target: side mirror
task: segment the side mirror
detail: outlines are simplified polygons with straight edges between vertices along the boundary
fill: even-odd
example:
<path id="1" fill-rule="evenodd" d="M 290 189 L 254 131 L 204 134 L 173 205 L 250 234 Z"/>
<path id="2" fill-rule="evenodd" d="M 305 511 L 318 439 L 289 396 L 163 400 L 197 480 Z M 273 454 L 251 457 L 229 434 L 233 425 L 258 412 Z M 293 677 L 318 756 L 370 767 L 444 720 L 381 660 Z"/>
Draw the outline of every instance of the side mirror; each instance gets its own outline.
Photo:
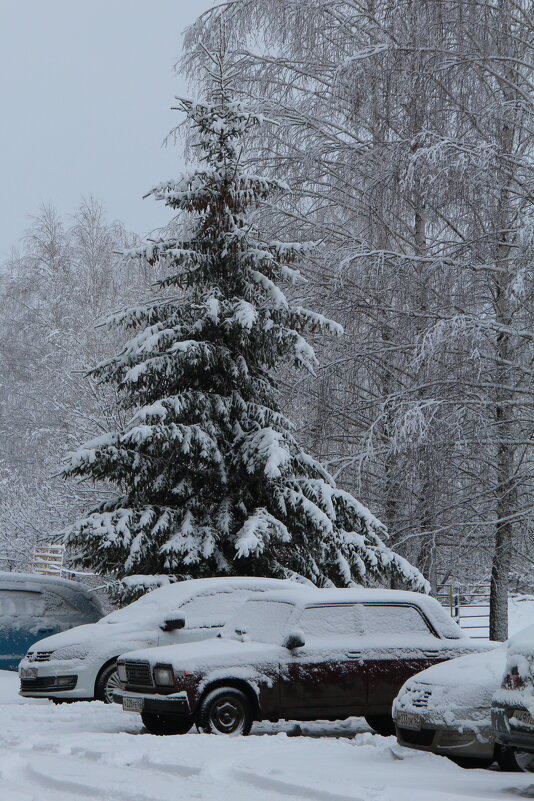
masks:
<path id="1" fill-rule="evenodd" d="M 162 624 L 160 624 L 160 629 L 165 632 L 169 632 L 180 629 L 184 628 L 185 624 L 185 619 L 183 615 L 177 616 L 179 615 L 165 618 Z"/>
<path id="2" fill-rule="evenodd" d="M 283 646 L 288 649 L 291 650 L 305 646 L 304 634 L 300 631 L 296 630 L 290 632 L 286 637 L 283 643 Z"/>

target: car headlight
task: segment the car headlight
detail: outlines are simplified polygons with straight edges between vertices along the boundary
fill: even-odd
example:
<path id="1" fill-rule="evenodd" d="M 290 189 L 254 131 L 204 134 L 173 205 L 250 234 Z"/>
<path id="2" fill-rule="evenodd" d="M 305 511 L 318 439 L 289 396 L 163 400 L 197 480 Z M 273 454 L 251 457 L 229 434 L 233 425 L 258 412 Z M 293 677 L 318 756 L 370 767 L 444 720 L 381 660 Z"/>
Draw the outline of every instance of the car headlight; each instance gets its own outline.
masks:
<path id="1" fill-rule="evenodd" d="M 155 667 L 153 672 L 155 684 L 161 686 L 175 686 L 175 680 L 173 670 L 170 665 L 160 665 Z"/>
<path id="2" fill-rule="evenodd" d="M 117 663 L 117 669 L 118 677 L 121 683 L 126 684 L 127 680 L 127 678 L 126 667 L 124 663 Z"/>

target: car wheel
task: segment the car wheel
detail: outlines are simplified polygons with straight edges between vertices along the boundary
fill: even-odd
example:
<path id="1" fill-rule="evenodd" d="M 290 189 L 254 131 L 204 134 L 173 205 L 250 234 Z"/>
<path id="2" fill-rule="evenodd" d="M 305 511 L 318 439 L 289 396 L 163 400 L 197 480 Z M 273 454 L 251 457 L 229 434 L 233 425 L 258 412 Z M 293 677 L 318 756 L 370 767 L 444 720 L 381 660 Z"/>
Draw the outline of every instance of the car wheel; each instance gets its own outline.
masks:
<path id="1" fill-rule="evenodd" d="M 199 714 L 199 728 L 206 733 L 222 735 L 248 735 L 252 724 L 252 714 L 250 702 L 243 692 L 233 687 L 220 687 L 207 694 L 201 704 Z"/>
<path id="2" fill-rule="evenodd" d="M 452 757 L 452 756 L 448 758 L 459 766 L 465 769 L 484 769 L 490 767 L 493 761 L 492 759 L 483 758 L 465 757 Z"/>
<path id="3" fill-rule="evenodd" d="M 186 734 L 190 729 L 193 722 L 192 718 L 179 718 L 161 715 L 156 713 L 142 712 L 141 716 L 144 726 L 151 734 L 164 736 L 167 735 L 177 735 Z"/>
<path id="4" fill-rule="evenodd" d="M 117 671 L 116 662 L 113 662 L 104 668 L 99 675 L 95 687 L 95 698 L 108 704 L 113 703 L 113 692 L 121 687 Z"/>
<path id="5" fill-rule="evenodd" d="M 385 715 L 366 715 L 365 719 L 369 726 L 377 733 L 383 736 L 395 735 L 395 726 L 391 715 L 383 714 Z"/>
<path id="6" fill-rule="evenodd" d="M 508 772 L 534 772 L 534 754 L 529 753 L 515 749 L 511 747 L 501 746 L 497 746 L 495 757 L 501 771 Z"/>

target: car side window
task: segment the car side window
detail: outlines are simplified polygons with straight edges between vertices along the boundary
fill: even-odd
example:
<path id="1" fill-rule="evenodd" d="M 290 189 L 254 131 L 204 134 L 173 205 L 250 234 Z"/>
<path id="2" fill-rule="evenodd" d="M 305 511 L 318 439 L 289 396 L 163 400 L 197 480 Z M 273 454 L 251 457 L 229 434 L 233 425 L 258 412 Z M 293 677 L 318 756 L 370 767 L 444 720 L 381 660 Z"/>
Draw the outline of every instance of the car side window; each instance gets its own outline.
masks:
<path id="1" fill-rule="evenodd" d="M 45 614 L 50 614 L 56 616 L 71 616 L 73 613 L 78 611 L 67 599 L 54 592 L 46 591 L 44 594 L 44 604 L 45 608 L 44 610 Z"/>
<path id="2" fill-rule="evenodd" d="M 185 629 L 219 627 L 223 626 L 236 609 L 252 594 L 249 588 L 230 592 L 215 592 L 199 595 L 185 602 L 180 608 L 185 617 Z"/>
<path id="3" fill-rule="evenodd" d="M 435 634 L 421 613 L 415 606 L 395 604 L 363 604 L 365 619 L 365 629 L 367 634 L 399 634 L 406 633 Z"/>
<path id="4" fill-rule="evenodd" d="M 318 639 L 348 635 L 355 635 L 356 629 L 355 604 L 333 604 L 331 605 L 312 606 L 304 609 L 299 620 L 296 624 L 297 628 L 301 629 L 306 639 Z"/>

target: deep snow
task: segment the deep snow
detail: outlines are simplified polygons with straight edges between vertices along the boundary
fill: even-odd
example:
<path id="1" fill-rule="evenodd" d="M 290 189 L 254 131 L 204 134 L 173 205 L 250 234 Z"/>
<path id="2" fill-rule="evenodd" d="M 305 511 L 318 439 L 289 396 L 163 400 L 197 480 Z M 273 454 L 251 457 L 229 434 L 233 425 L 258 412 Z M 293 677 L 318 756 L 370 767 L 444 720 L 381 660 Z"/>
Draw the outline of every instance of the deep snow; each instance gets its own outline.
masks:
<path id="1" fill-rule="evenodd" d="M 17 697 L 18 679 L 15 673 L 0 672 L 0 797 L 12 801 L 136 801 L 240 801 L 245 798 L 260 801 L 299 798 L 315 801 L 453 801 L 534 798 L 534 777 L 527 774 L 505 774 L 495 771 L 465 771 L 444 758 L 400 748 L 394 738 L 385 738 L 369 733 L 360 719 L 330 724 L 255 725 L 252 736 L 234 739 L 194 733 L 175 737 L 157 737 L 143 733 L 139 716 L 96 702 L 56 706 L 46 701 L 23 701 Z"/>

